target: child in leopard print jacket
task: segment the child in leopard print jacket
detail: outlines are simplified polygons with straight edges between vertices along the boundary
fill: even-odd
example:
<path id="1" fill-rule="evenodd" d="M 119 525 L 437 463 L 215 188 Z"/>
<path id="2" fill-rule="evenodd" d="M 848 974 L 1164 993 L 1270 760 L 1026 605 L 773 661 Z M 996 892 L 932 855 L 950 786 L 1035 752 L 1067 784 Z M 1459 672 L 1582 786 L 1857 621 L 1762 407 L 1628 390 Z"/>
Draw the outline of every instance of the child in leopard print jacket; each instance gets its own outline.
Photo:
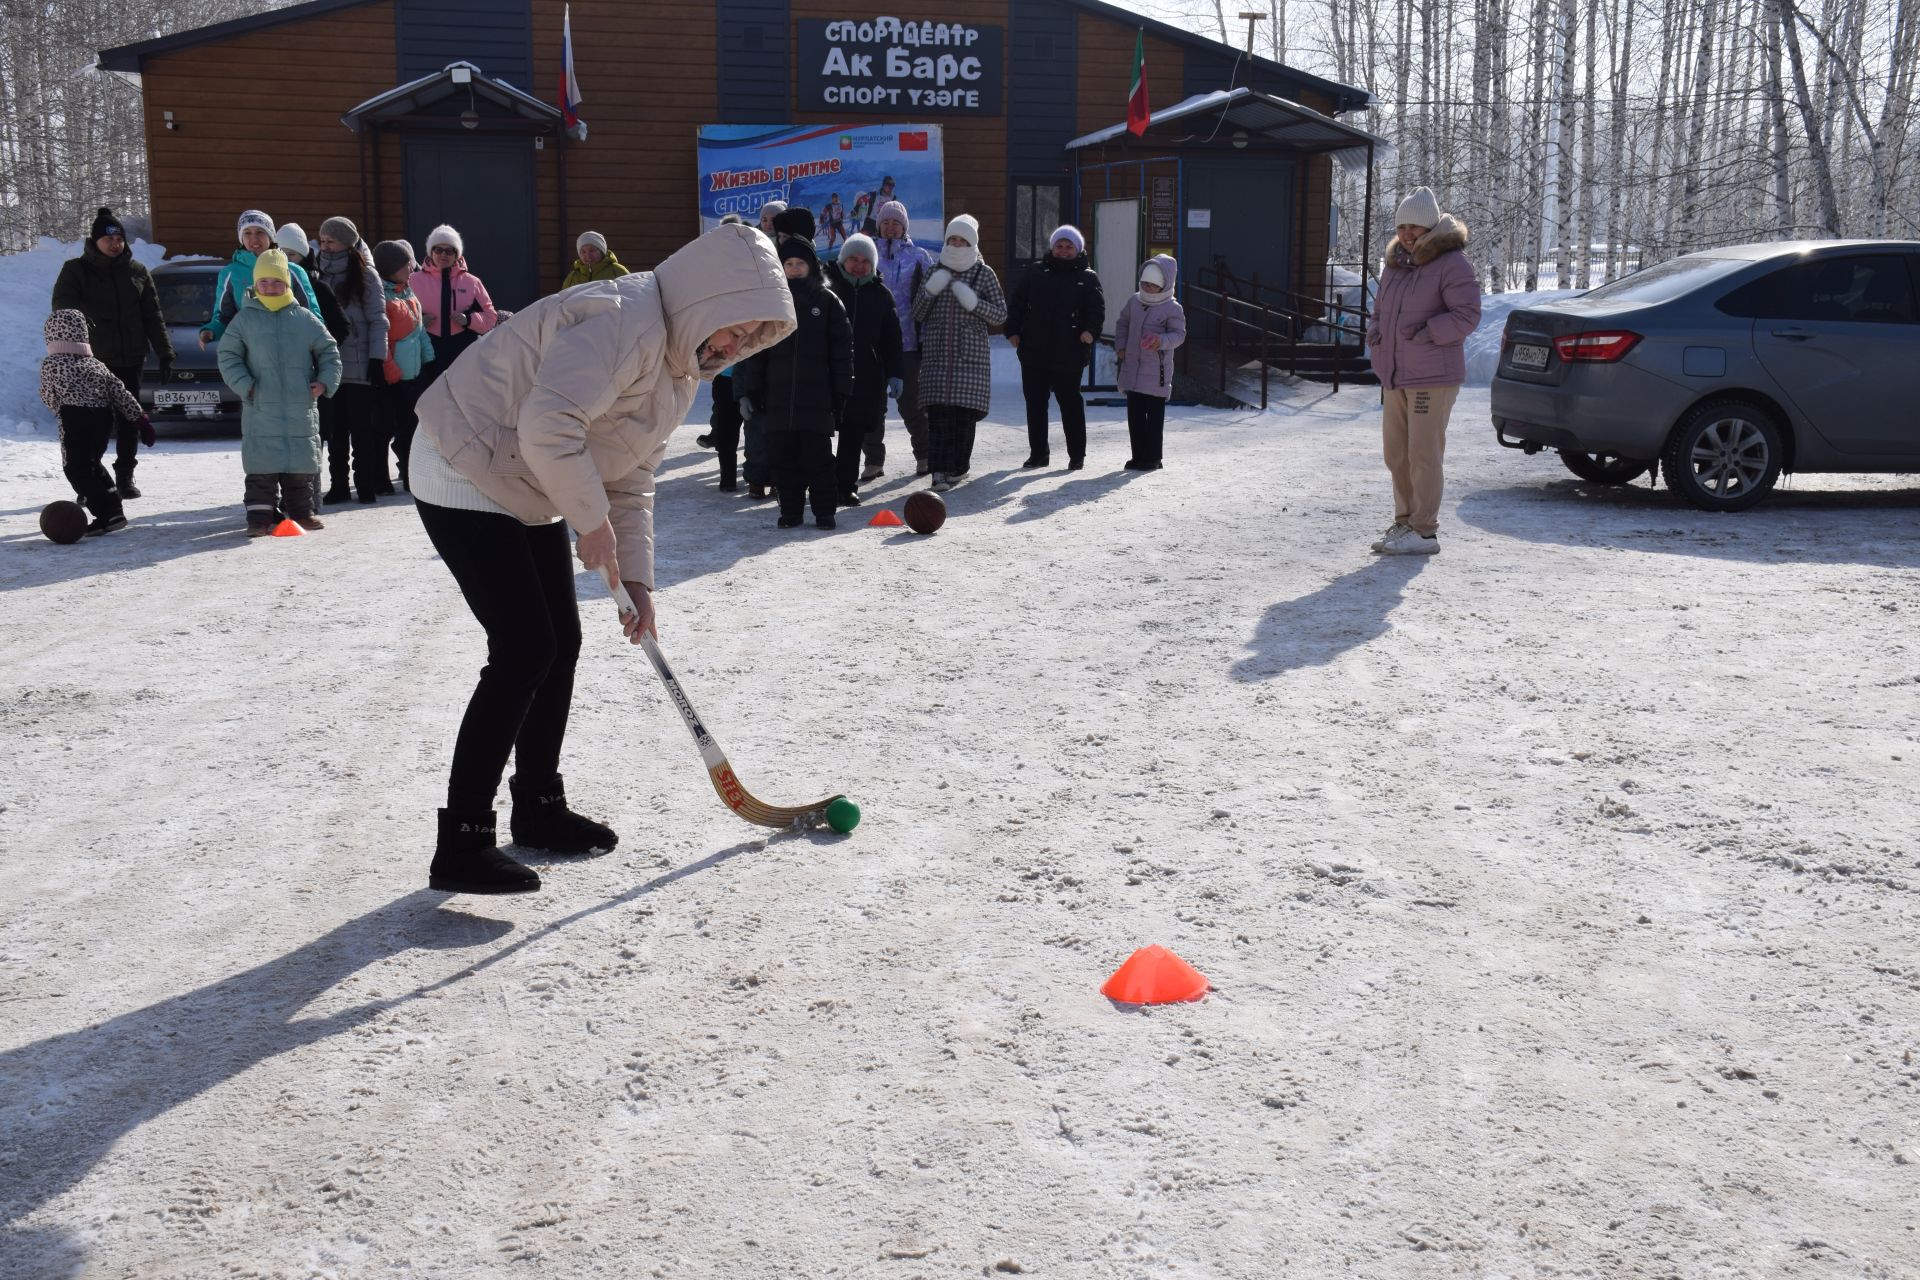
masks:
<path id="1" fill-rule="evenodd" d="M 64 473 L 94 517 L 86 532 L 92 537 L 119 529 L 127 524 L 119 491 L 102 461 L 107 446 L 115 440 L 116 414 L 137 424 L 143 444 L 151 447 L 156 439 L 148 417 L 122 382 L 92 354 L 85 315 L 76 309 L 54 310 L 43 329 L 48 354 L 40 366 L 41 401 L 58 414 Z"/>

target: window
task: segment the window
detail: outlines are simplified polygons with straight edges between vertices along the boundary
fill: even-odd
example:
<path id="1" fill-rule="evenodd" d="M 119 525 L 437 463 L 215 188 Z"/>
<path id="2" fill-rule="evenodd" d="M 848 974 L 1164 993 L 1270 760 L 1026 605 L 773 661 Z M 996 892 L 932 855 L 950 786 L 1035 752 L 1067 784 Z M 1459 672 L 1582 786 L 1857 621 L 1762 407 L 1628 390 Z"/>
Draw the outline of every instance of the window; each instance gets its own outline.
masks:
<path id="1" fill-rule="evenodd" d="M 1912 280 L 1901 254 L 1868 254 L 1801 261 L 1756 280 L 1724 297 L 1717 306 L 1727 314 L 1760 319 L 1850 323 L 1919 324 Z"/>
<path id="2" fill-rule="evenodd" d="M 1012 257 L 1017 264 L 1044 256 L 1050 247 L 1048 237 L 1061 223 L 1063 188 L 1061 184 L 1055 182 L 1042 184 L 1015 183 L 1014 188 L 1014 210 L 1012 232 Z"/>
<path id="3" fill-rule="evenodd" d="M 1747 262 L 1735 259 L 1684 257 L 1651 266 L 1581 296 L 1581 301 L 1604 301 L 1627 305 L 1652 305 L 1667 302 L 1693 290 L 1700 285 L 1748 266 Z"/>
<path id="4" fill-rule="evenodd" d="M 211 314 L 217 272 L 194 272 L 157 274 L 156 291 L 161 310 L 168 324 L 180 327 L 197 327 L 207 323 Z"/>

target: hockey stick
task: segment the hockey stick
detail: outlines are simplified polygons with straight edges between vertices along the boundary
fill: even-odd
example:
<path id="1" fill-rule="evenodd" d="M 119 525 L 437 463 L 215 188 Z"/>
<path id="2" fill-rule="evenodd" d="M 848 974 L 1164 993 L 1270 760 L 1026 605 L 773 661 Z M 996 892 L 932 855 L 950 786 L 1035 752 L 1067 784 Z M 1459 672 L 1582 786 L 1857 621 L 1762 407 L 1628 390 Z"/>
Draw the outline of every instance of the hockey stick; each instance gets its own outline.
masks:
<path id="1" fill-rule="evenodd" d="M 793 807 L 768 805 L 750 794 L 736 776 L 726 756 L 708 730 L 667 663 L 652 633 L 641 635 L 642 648 L 697 745 L 715 791 L 731 810 L 752 824 L 775 828 L 824 824 L 828 806 L 843 796 L 834 795 L 808 806 Z M 623 617 L 638 611 L 624 584 L 603 571 L 603 576 Z"/>

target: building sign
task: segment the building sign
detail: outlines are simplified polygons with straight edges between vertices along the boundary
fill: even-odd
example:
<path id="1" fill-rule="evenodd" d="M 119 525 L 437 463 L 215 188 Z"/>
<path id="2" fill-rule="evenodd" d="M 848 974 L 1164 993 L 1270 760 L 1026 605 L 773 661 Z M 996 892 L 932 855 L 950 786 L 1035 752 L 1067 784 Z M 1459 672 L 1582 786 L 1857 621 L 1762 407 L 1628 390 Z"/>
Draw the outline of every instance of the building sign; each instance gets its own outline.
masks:
<path id="1" fill-rule="evenodd" d="M 1156 245 L 1165 245 L 1173 243 L 1175 236 L 1176 210 L 1176 180 L 1169 176 L 1154 176 L 1152 180 L 1152 192 L 1149 208 L 1149 241 Z"/>
<path id="2" fill-rule="evenodd" d="M 847 237 L 857 232 L 876 233 L 879 206 L 898 199 L 910 212 L 909 235 L 917 227 L 928 242 L 938 246 L 944 222 L 943 134 L 938 124 L 905 124 L 777 126 L 761 125 L 707 125 L 699 129 L 697 151 L 701 229 L 707 231 L 732 212 L 757 225 L 760 207 L 772 199 L 811 209 L 817 223 L 816 248 L 830 260 Z"/>
<path id="3" fill-rule="evenodd" d="M 1189 208 L 1187 219 L 1187 228 L 1192 229 L 1211 229 L 1211 209 Z"/>
<path id="4" fill-rule="evenodd" d="M 1002 27 L 878 17 L 870 19 L 806 20 L 797 21 L 797 104 L 800 111 L 873 112 L 906 117 L 931 113 L 990 116 L 1002 114 Z"/>

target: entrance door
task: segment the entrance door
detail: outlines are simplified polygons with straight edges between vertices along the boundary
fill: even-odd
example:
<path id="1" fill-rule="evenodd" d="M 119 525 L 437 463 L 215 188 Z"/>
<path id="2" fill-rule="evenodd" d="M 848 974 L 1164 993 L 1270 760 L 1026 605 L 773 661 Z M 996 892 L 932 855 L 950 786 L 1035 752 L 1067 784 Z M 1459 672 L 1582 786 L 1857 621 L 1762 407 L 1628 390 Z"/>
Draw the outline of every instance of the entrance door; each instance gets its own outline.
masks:
<path id="1" fill-rule="evenodd" d="M 529 137 L 493 138 L 457 137 L 408 138 L 405 143 L 406 223 L 416 254 L 425 261 L 427 236 L 436 225 L 448 224 L 460 231 L 470 269 L 483 280 L 497 308 L 520 309 L 549 291 L 538 278 L 533 142 Z"/>
<path id="2" fill-rule="evenodd" d="M 1100 280 L 1106 307 L 1103 336 L 1111 337 L 1121 310 L 1137 286 L 1137 275 L 1140 265 L 1140 199 L 1101 200 L 1095 203 L 1093 267 Z"/>

